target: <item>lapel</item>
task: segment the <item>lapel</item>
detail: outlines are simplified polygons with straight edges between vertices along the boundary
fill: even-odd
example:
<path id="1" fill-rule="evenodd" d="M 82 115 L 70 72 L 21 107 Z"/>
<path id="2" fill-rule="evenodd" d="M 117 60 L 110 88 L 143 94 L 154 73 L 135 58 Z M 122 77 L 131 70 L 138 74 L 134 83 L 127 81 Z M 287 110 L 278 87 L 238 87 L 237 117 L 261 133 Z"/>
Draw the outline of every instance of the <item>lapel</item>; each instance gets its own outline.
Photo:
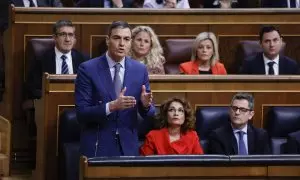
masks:
<path id="1" fill-rule="evenodd" d="M 264 61 L 263 57 L 263 53 L 261 53 L 257 56 L 260 56 L 258 58 L 258 62 L 256 63 L 258 63 L 256 67 L 253 68 L 257 68 L 258 75 L 259 74 L 266 74 Z"/>
<path id="2" fill-rule="evenodd" d="M 285 67 L 286 69 L 285 64 L 286 61 L 282 58 L 283 57 L 279 55 L 278 70 L 279 71 L 278 74 L 280 75 L 281 74 L 285 74 L 285 69 L 286 71 Z"/>
<path id="3" fill-rule="evenodd" d="M 199 74 L 199 63 L 195 60 L 193 61 L 192 62 L 192 70 L 191 74 Z"/>
<path id="4" fill-rule="evenodd" d="M 211 67 L 212 74 L 218 74 L 218 68 L 216 63 L 215 65 Z"/>
<path id="5" fill-rule="evenodd" d="M 224 138 L 226 138 L 225 141 L 225 142 L 229 141 L 228 146 L 229 146 L 228 149 L 228 154 L 238 154 L 238 151 L 237 142 L 233 132 L 233 130 L 230 123 L 228 123 L 226 131 L 227 134 L 226 135 Z M 233 153 L 231 153 L 232 151 L 233 149 Z"/>
<path id="6" fill-rule="evenodd" d="M 115 100 L 116 98 L 116 96 L 112 79 L 108 63 L 106 57 L 105 53 L 104 55 L 99 58 L 98 61 L 98 70 L 97 70 L 99 77 L 99 82 L 103 82 L 103 86 L 106 90 L 109 95 L 111 100 Z"/>
<path id="7" fill-rule="evenodd" d="M 127 87 L 127 89 L 126 93 L 127 91 L 126 95 L 128 92 L 129 89 L 130 91 L 130 80 L 129 82 L 130 78 L 131 78 L 135 76 L 134 71 L 135 70 L 131 70 L 132 68 L 132 64 L 127 56 L 126 58 L 125 56 L 125 70 L 123 84 L 123 88 L 126 87 Z"/>
<path id="8" fill-rule="evenodd" d="M 255 154 L 255 151 L 254 153 L 255 149 L 254 134 L 252 127 L 248 122 L 247 128 L 247 132 L 248 146 L 248 154 Z"/>
<path id="9" fill-rule="evenodd" d="M 77 69 L 79 65 L 78 63 L 80 62 L 77 61 L 77 57 L 76 54 L 74 50 L 71 50 L 72 62 L 73 70 L 73 74 L 77 74 Z"/>
<path id="10" fill-rule="evenodd" d="M 45 62 L 45 71 L 43 72 L 48 72 L 50 74 L 56 74 L 56 57 L 54 47 L 45 58 L 44 60 Z"/>

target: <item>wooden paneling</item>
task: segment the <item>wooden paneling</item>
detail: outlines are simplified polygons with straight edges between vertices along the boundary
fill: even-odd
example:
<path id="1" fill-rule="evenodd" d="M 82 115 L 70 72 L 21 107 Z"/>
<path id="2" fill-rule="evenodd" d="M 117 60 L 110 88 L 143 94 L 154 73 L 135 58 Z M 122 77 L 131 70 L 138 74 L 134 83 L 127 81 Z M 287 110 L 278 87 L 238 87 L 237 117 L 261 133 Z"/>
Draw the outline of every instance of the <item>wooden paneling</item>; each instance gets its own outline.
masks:
<path id="1" fill-rule="evenodd" d="M 253 124 L 257 127 L 263 127 L 263 121 L 265 112 L 264 108 L 268 106 L 290 106 L 295 104 L 299 104 L 300 98 L 300 77 L 296 76 L 280 76 L 276 77 L 258 76 L 238 76 L 234 75 L 220 76 L 163 75 L 150 76 L 150 81 L 151 89 L 154 95 L 154 101 L 155 105 L 159 105 L 165 100 L 173 96 L 178 96 L 183 97 L 190 101 L 193 108 L 205 106 L 229 106 L 232 96 L 237 92 L 248 92 L 252 93 L 255 99 L 255 115 L 253 119 Z M 55 179 L 58 171 L 52 167 L 57 167 L 57 139 L 58 117 L 62 109 L 74 106 L 74 83 L 75 75 L 46 75 L 44 81 L 45 87 L 43 91 L 43 96 L 41 100 L 37 101 L 36 112 L 36 120 L 38 129 L 37 160 L 36 172 L 39 179 Z"/>
<path id="2" fill-rule="evenodd" d="M 13 8 L 11 12 L 11 19 L 9 28 L 5 35 L 6 39 L 6 47 L 7 61 L 5 70 L 6 74 L 6 91 L 4 95 L 6 97 L 3 103 L 8 105 L 3 115 L 11 119 L 22 119 L 23 113 L 20 105 L 23 100 L 23 93 L 19 91 L 23 88 L 24 78 L 24 53 L 26 41 L 31 37 L 44 35 L 48 36 L 52 34 L 52 26 L 54 22 L 60 19 L 71 19 L 76 26 L 76 31 L 77 39 L 76 48 L 86 54 L 90 54 L 93 58 L 104 51 L 99 48 L 107 32 L 107 28 L 110 23 L 115 20 L 127 20 L 133 27 L 137 25 L 150 25 L 160 37 L 163 40 L 169 38 L 193 38 L 199 33 L 205 31 L 212 31 L 217 34 L 220 42 L 220 56 L 229 72 L 231 71 L 231 65 L 234 64 L 234 52 L 237 42 L 241 39 L 253 39 L 258 33 L 260 26 L 266 23 L 278 25 L 282 31 L 283 35 L 287 35 L 297 36 L 299 28 L 297 25 L 300 21 L 300 16 L 297 10 L 249 10 L 245 11 L 237 10 L 228 11 L 218 10 L 217 11 L 204 9 L 159 11 L 155 10 L 133 9 L 112 10 L 106 9 L 101 9 L 47 8 L 28 9 L 24 8 Z M 296 58 L 299 56 L 297 52 L 299 41 L 293 37 L 286 39 L 288 46 L 290 40 L 293 51 L 287 55 Z"/>
<path id="3" fill-rule="evenodd" d="M 273 24 L 279 27 L 283 35 L 288 48 L 287 55 L 293 58 L 299 59 L 300 55 L 299 47 L 300 17 L 300 11 L 295 9 L 269 9 L 225 10 L 220 9 L 216 10 L 201 9 L 179 10 L 165 10 L 125 9 L 69 8 L 36 8 L 32 9 L 24 8 L 12 8 L 10 15 L 9 29 L 4 33 L 5 43 L 4 42 L 6 56 L 5 71 L 5 85 L 4 100 L 0 103 L 1 111 L 1 115 L 12 121 L 23 120 L 24 114 L 21 105 L 24 99 L 23 90 L 23 86 L 25 77 L 24 70 L 27 61 L 24 54 L 26 43 L 31 37 L 51 36 L 52 32 L 52 26 L 58 19 L 71 19 L 76 26 L 76 34 L 77 38 L 76 49 L 81 50 L 84 54 L 89 54 L 93 57 L 100 55 L 102 49 L 100 45 L 103 41 L 107 33 L 107 28 L 112 21 L 119 20 L 124 20 L 129 22 L 133 27 L 139 25 L 150 25 L 160 37 L 162 44 L 166 38 L 193 38 L 199 33 L 205 31 L 213 31 L 218 37 L 220 45 L 220 56 L 227 69 L 231 72 L 231 66 L 235 64 L 234 59 L 234 52 L 237 42 L 242 39 L 252 39 L 257 36 L 260 26 L 264 24 Z M 214 103 L 218 103 L 222 104 L 227 103 L 228 98 L 220 97 L 225 100 L 218 100 L 216 92 L 221 92 L 216 85 L 210 84 L 205 85 L 203 84 L 199 87 L 201 92 L 174 92 L 196 99 L 202 98 L 204 104 Z M 285 89 L 294 89 L 293 85 L 286 83 L 284 88 L 281 92 L 277 92 L 270 95 L 266 92 L 260 96 L 266 97 L 281 96 L 285 96 Z M 231 95 L 229 89 L 236 91 L 246 89 L 251 90 L 249 83 L 244 83 L 245 88 L 233 85 L 228 85 L 228 89 L 221 93 Z M 287 94 L 286 99 L 292 103 L 297 103 L 295 99 L 291 98 L 292 91 Z M 193 87 L 189 85 L 173 85 L 176 87 L 182 86 L 188 89 Z M 163 98 L 167 96 L 166 95 L 155 92 L 156 96 Z M 274 98 L 274 103 L 280 103 L 284 100 Z M 13 148 L 17 148 L 19 142 L 13 142 Z M 163 88 L 163 85 L 152 85 L 158 89 Z M 55 124 L 49 124 L 55 133 Z M 73 95 L 71 92 L 67 97 L 71 100 Z M 207 87 L 211 88 L 208 92 L 204 92 Z M 258 121 L 255 121 L 257 126 L 262 123 Z M 292 95 L 298 96 L 296 92 Z M 59 95 L 54 97 L 59 99 Z M 54 137 L 51 141 L 56 141 Z M 19 141 L 23 141 L 20 137 Z"/>
<path id="4" fill-rule="evenodd" d="M 0 116 L 0 175 L 3 176 L 7 176 L 9 175 L 10 165 L 10 160 L 11 154 L 10 150 L 11 142 L 11 125 L 10 121 Z"/>

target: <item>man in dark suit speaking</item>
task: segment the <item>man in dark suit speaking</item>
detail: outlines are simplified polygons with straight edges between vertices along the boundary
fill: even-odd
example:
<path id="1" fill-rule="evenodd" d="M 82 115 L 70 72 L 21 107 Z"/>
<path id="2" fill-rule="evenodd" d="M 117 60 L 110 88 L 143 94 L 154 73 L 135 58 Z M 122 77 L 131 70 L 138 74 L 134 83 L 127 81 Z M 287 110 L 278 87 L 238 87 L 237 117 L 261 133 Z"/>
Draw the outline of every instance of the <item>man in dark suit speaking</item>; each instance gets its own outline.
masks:
<path id="1" fill-rule="evenodd" d="M 262 154 L 270 154 L 269 139 L 266 131 L 262 129 L 256 128 L 248 122 L 253 117 L 254 113 L 254 99 L 252 95 L 247 93 L 238 93 L 232 98 L 231 105 L 229 112 L 230 116 L 230 121 L 228 121 L 228 124 L 215 130 L 210 134 L 209 138 L 208 149 L 208 153 L 213 154 L 235 155 Z"/>
<path id="2" fill-rule="evenodd" d="M 55 42 L 55 47 L 46 52 L 40 57 L 36 57 L 36 59 L 32 60 L 30 71 L 28 75 L 27 84 L 27 93 L 29 99 L 39 99 L 41 96 L 42 81 L 42 77 L 44 72 L 48 72 L 50 74 L 77 74 L 77 69 L 80 63 L 84 62 L 87 58 L 79 52 L 73 48 L 76 42 L 75 33 L 75 28 L 70 20 L 59 20 L 54 24 L 53 29 L 53 38 Z"/>
<path id="3" fill-rule="evenodd" d="M 150 90 L 148 74 L 146 66 L 143 64 L 126 56 L 131 46 L 131 30 L 127 22 L 117 21 L 111 24 L 108 30 L 108 34 L 106 38 L 106 43 L 108 48 L 107 52 L 103 55 L 85 62 L 79 66 L 77 78 L 75 84 L 75 102 L 78 120 L 81 126 L 80 151 L 82 155 L 89 157 L 102 156 L 130 156 L 139 155 L 139 149 L 137 129 L 138 124 L 137 117 L 139 112 L 141 116 L 145 118 L 150 116 L 154 116 L 155 112 L 155 108 L 152 104 L 152 94 Z"/>
<path id="4" fill-rule="evenodd" d="M 241 74 L 255 74 L 276 75 L 293 75 L 299 73 L 299 69 L 298 65 L 295 60 L 279 54 L 280 50 L 282 46 L 282 38 L 280 33 L 278 29 L 273 26 L 264 26 L 260 31 L 259 37 L 261 46 L 263 50 L 263 52 L 247 58 L 243 61 L 243 65 L 241 69 Z"/>

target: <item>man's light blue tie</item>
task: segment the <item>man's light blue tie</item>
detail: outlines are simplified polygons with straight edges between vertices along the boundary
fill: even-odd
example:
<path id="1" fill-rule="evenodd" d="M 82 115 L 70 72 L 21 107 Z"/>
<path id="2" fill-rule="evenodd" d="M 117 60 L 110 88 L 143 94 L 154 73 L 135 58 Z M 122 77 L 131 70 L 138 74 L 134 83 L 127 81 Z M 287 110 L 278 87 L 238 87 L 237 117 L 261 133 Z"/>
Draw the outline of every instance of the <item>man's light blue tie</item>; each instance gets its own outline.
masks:
<path id="1" fill-rule="evenodd" d="M 69 74 L 68 66 L 66 62 L 67 57 L 64 55 L 61 56 L 62 61 L 61 74 Z"/>
<path id="2" fill-rule="evenodd" d="M 114 82 L 115 94 L 116 92 L 116 97 L 119 97 L 120 91 L 121 93 L 122 85 L 120 74 L 119 72 L 120 72 L 121 65 L 122 64 L 118 63 L 114 65 L 115 69 Z"/>
<path id="3" fill-rule="evenodd" d="M 243 137 L 243 135 L 246 133 L 242 131 L 239 131 L 237 132 L 239 136 L 238 147 L 238 151 L 239 149 L 238 154 L 239 155 L 248 155 L 245 144 Z"/>

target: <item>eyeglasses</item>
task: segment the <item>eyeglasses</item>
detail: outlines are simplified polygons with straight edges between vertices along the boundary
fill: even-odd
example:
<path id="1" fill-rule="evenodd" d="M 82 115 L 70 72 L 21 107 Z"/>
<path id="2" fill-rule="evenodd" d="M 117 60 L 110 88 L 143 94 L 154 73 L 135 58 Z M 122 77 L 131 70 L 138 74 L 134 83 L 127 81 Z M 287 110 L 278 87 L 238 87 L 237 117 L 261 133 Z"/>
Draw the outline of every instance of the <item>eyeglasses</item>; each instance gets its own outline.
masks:
<path id="1" fill-rule="evenodd" d="M 180 114 L 184 114 L 185 110 L 184 112 L 184 109 L 179 109 L 171 108 L 167 110 L 169 111 L 167 112 L 175 113 L 176 111 Z"/>
<path id="2" fill-rule="evenodd" d="M 249 111 L 251 111 L 251 109 L 243 108 L 244 107 L 231 106 L 232 111 L 237 112 L 238 109 L 240 111 L 238 112 L 245 113 Z"/>
<path id="3" fill-rule="evenodd" d="M 71 38 L 71 39 L 75 37 L 75 34 L 74 33 L 70 33 L 62 32 L 60 33 L 56 33 L 57 36 L 67 38 L 67 37 Z"/>

